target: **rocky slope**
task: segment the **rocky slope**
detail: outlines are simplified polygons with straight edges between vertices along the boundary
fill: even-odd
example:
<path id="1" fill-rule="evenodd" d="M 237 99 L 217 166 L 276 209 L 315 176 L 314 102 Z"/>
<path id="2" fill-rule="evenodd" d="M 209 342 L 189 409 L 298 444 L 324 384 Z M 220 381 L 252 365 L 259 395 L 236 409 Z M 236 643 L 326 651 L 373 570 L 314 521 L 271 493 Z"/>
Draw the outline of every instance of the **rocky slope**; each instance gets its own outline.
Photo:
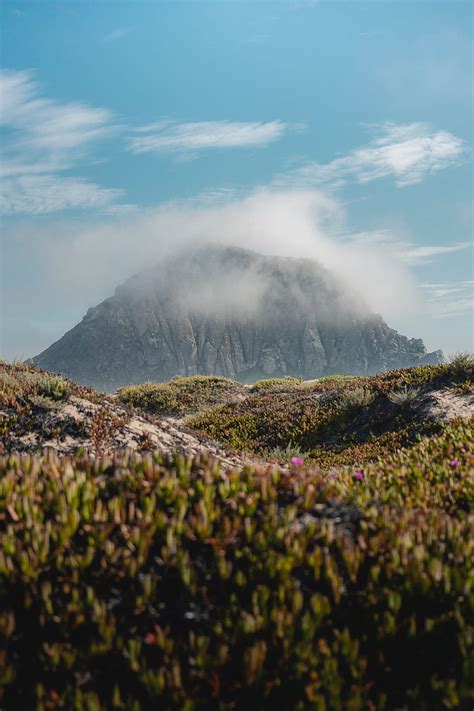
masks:
<path id="1" fill-rule="evenodd" d="M 42 368 L 64 374 L 78 382 L 109 391 L 121 386 L 150 380 L 164 381 L 174 376 L 204 373 L 225 375 L 246 382 L 269 376 L 294 375 L 309 379 L 330 373 L 368 374 L 423 363 L 436 363 L 442 359 L 441 352 L 428 353 L 421 339 L 408 339 L 389 327 L 379 315 L 371 313 L 358 296 L 332 274 L 313 261 L 263 256 L 246 250 L 209 246 L 164 261 L 155 267 L 139 274 L 117 288 L 113 296 L 87 312 L 82 321 L 33 361 Z"/>

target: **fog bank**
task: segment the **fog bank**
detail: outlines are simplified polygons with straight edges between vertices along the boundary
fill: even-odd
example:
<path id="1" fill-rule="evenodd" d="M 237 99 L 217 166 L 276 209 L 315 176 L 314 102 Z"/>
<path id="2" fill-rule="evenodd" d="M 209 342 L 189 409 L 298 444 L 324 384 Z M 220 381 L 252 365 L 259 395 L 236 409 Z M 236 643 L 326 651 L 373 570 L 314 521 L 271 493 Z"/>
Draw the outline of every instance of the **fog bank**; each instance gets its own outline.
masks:
<path id="1" fill-rule="evenodd" d="M 407 265 L 400 254 L 400 240 L 394 235 L 373 233 L 353 234 L 348 225 L 343 204 L 334 197 L 317 190 L 276 190 L 260 188 L 245 196 L 221 193 L 202 196 L 196 199 L 166 203 L 153 208 L 131 210 L 87 222 L 82 219 L 40 224 L 22 223 L 11 229 L 9 239 L 19 240 L 24 246 L 25 257 L 33 264 L 29 293 L 9 289 L 4 309 L 8 310 L 8 300 L 14 298 L 16 307 L 28 314 L 30 322 L 56 322 L 58 337 L 84 315 L 87 309 L 113 293 L 116 286 L 134 274 L 182 250 L 208 243 L 238 246 L 268 255 L 311 258 L 343 278 L 351 289 L 359 293 L 370 308 L 383 316 L 388 322 L 418 305 L 419 293 Z M 251 311 L 251 302 L 260 291 L 253 279 L 244 307 Z M 200 295 L 205 307 L 216 298 L 212 289 Z M 32 351 L 20 355 L 32 355 L 51 343 L 49 334 L 48 341 L 31 346 Z M 227 281 L 223 274 L 222 285 L 224 292 Z"/>

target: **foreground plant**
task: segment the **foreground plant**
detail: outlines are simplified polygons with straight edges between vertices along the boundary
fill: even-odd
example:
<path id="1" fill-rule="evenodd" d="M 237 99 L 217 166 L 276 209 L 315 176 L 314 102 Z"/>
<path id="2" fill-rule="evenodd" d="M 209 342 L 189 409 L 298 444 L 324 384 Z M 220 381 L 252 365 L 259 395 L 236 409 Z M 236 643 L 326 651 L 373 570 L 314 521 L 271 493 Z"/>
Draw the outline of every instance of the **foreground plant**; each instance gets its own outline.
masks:
<path id="1" fill-rule="evenodd" d="M 249 469 L 225 473 L 208 458 L 162 460 L 159 455 L 100 459 L 11 456 L 0 460 L 0 705 L 6 709 L 151 709 L 160 708 L 417 709 L 469 708 L 472 703 L 473 536 L 472 425 L 456 422 L 441 434 L 379 464 L 359 469 L 347 468 L 333 474 L 294 464 L 291 471 Z"/>

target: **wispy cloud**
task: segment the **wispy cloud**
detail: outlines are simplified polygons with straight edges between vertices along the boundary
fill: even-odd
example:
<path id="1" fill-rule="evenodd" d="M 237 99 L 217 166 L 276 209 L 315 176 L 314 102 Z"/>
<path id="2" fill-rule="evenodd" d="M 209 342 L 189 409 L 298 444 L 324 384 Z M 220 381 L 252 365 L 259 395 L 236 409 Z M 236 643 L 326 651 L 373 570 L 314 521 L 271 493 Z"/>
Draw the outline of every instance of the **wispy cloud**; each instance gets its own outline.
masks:
<path id="1" fill-rule="evenodd" d="M 391 230 L 385 229 L 380 229 L 367 232 L 359 232 L 349 236 L 348 240 L 356 244 L 365 246 L 369 248 L 381 249 L 394 258 L 410 266 L 415 266 L 430 263 L 432 259 L 449 253 L 458 252 L 472 247 L 472 242 L 461 242 L 450 245 L 418 245 L 395 234 Z"/>
<path id="2" fill-rule="evenodd" d="M 103 41 L 106 43 L 113 42 L 117 40 L 121 39 L 130 34 L 132 28 L 117 28 L 104 36 Z"/>
<path id="3" fill-rule="evenodd" d="M 118 189 L 105 188 L 82 178 L 78 178 L 50 175 L 24 175 L 3 180 L 1 185 L 0 210 L 3 214 L 44 214 L 68 209 L 81 208 L 95 209 L 107 207 L 122 195 L 122 191 Z"/>
<path id="4" fill-rule="evenodd" d="M 445 318 L 468 313 L 474 309 L 474 281 L 467 281 L 452 281 L 436 283 L 424 283 L 419 286 L 425 293 L 427 302 L 430 305 L 433 317 L 438 318 Z"/>
<path id="5" fill-rule="evenodd" d="M 3 214 L 12 214 L 20 212 L 37 213 L 51 212 L 72 207 L 96 207 L 115 200 L 121 191 L 102 187 L 81 177 L 66 177 L 60 174 L 65 170 L 71 168 L 87 155 L 87 150 L 97 141 L 115 133 L 117 129 L 110 111 L 77 102 L 64 102 L 42 97 L 41 88 L 30 71 L 0 71 L 0 93 L 2 98 L 0 120 L 0 126 L 3 130 L 3 159 L 0 172 Z"/>
<path id="6" fill-rule="evenodd" d="M 350 181 L 363 184 L 379 179 L 389 177 L 394 179 L 398 188 L 419 183 L 428 175 L 459 163 L 466 152 L 466 144 L 453 134 L 447 131 L 432 129 L 429 124 L 419 122 L 409 124 L 399 125 L 392 123 L 379 124 L 372 127 L 378 134 L 365 146 L 357 148 L 348 154 L 337 158 L 325 164 L 314 161 L 309 161 L 288 173 L 276 177 L 279 184 L 296 184 L 300 186 L 325 185 L 334 188 L 340 188 Z"/>
<path id="7" fill-rule="evenodd" d="M 225 149 L 241 147 L 264 147 L 281 138 L 288 129 L 288 125 L 280 121 L 262 122 L 204 121 L 200 122 L 178 123 L 170 121 L 164 121 L 146 126 L 138 127 L 135 132 L 141 134 L 133 137 L 129 140 L 129 148 L 133 153 L 167 152 L 191 153 L 214 149 Z"/>
<path id="8" fill-rule="evenodd" d="M 0 90 L 2 97 L 2 109 L 0 119 L 0 124 L 14 130 L 10 143 L 10 148 L 26 149 L 36 151 L 45 151 L 62 155 L 66 152 L 81 149 L 95 140 L 112 131 L 112 113 L 106 109 L 96 108 L 80 102 L 62 103 L 51 99 L 43 98 L 40 94 L 40 88 L 30 71 L 7 71 L 0 72 Z"/>
<path id="9" fill-rule="evenodd" d="M 434 245 L 418 246 L 408 245 L 400 250 L 400 257 L 410 265 L 415 265 L 431 261 L 430 258 L 450 253 L 461 251 L 472 247 L 471 242 L 463 242 L 453 245 Z"/>

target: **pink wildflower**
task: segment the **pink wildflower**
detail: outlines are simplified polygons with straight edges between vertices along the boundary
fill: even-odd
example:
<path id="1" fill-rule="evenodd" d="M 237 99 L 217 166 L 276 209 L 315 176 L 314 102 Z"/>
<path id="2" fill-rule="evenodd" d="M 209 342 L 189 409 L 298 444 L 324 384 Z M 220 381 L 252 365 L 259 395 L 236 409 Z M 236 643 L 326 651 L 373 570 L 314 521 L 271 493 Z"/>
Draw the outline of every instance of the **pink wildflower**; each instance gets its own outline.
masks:
<path id="1" fill-rule="evenodd" d="M 453 459 L 450 464 L 451 468 L 455 469 L 456 468 L 460 465 L 460 461 L 456 459 Z"/>
<path id="2" fill-rule="evenodd" d="M 359 480 L 364 478 L 364 473 L 362 472 L 355 472 L 354 477 L 354 478 L 359 479 Z"/>
<path id="3" fill-rule="evenodd" d="M 292 458 L 291 459 L 291 463 L 296 466 L 304 465 L 303 464 L 304 462 L 302 458 L 297 456 Z"/>

